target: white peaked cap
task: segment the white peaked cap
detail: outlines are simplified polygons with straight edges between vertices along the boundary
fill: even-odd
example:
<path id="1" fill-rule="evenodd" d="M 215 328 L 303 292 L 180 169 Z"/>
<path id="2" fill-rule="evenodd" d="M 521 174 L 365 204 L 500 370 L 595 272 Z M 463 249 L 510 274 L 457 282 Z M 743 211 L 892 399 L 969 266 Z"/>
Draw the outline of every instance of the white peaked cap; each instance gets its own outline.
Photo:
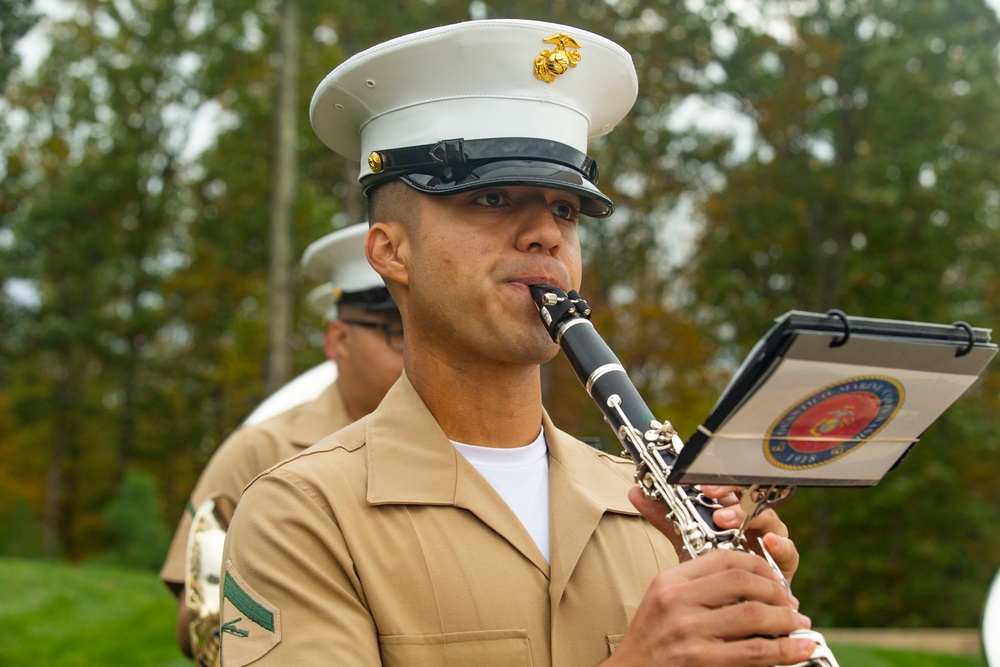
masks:
<path id="1" fill-rule="evenodd" d="M 360 179 L 366 190 L 378 181 L 410 175 L 406 163 L 420 162 L 416 155 L 391 154 L 396 149 L 433 146 L 454 139 L 465 142 L 438 148 L 431 161 L 463 152 L 470 163 L 480 165 L 505 161 L 506 168 L 475 176 L 471 181 L 446 175 L 446 183 L 402 180 L 428 194 L 446 194 L 498 182 L 546 186 L 570 190 L 602 202 L 600 216 L 610 214 L 611 202 L 596 187 L 596 165 L 578 159 L 576 152 L 585 157 L 589 140 L 609 133 L 630 110 L 637 96 L 637 77 L 630 55 L 622 47 L 599 35 L 565 25 L 537 21 L 505 19 L 463 22 L 402 36 L 355 55 L 333 70 L 314 91 L 309 114 L 316 135 L 335 152 L 361 163 Z M 541 165 L 547 167 L 549 174 L 534 171 Z M 494 140 L 488 146 L 479 140 Z"/>
<path id="2" fill-rule="evenodd" d="M 303 272 L 307 278 L 325 282 L 310 293 L 307 299 L 311 306 L 322 313 L 329 313 L 332 307 L 340 303 L 346 303 L 370 310 L 380 310 L 394 308 L 383 279 L 369 264 L 365 254 L 365 240 L 368 230 L 368 223 L 359 223 L 331 233 L 311 243 L 306 249 L 302 258 Z"/>
<path id="3" fill-rule="evenodd" d="M 333 283 L 327 282 L 312 289 L 306 296 L 306 302 L 313 311 L 324 316 L 331 321 L 337 318 L 338 309 L 337 309 L 339 293 Z"/>

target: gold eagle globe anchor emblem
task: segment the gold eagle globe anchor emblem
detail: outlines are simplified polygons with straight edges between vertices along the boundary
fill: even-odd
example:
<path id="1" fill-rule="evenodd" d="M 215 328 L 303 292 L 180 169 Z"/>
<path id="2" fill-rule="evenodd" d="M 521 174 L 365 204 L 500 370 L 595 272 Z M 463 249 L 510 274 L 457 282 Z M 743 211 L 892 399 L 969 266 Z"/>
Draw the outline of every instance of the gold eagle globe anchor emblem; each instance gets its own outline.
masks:
<path id="1" fill-rule="evenodd" d="M 581 48 L 575 39 L 563 33 L 559 33 L 544 39 L 544 42 L 553 44 L 557 47 L 553 50 L 543 50 L 534 60 L 534 73 L 537 78 L 551 84 L 560 75 L 564 73 L 570 68 L 575 68 L 583 56 L 579 52 L 568 50 Z"/>
<path id="2" fill-rule="evenodd" d="M 810 428 L 810 435 L 819 437 L 825 436 L 839 428 L 851 425 L 855 420 L 855 411 L 853 406 L 846 406 L 846 409 L 833 410 L 822 420 Z"/>

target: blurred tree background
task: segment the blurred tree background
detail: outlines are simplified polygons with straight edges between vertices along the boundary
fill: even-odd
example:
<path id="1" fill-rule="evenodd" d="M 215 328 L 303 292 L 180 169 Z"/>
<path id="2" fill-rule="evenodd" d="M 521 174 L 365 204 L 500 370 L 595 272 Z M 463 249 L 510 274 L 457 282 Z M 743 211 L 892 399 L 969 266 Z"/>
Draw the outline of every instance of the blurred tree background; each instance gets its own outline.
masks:
<path id="1" fill-rule="evenodd" d="M 0 0 L 0 285 L 0 554 L 79 560 L 95 559 L 155 568 L 197 476 L 215 448 L 275 384 L 321 361 L 321 321 L 306 310 L 296 262 L 308 242 L 364 218 L 364 202 L 355 182 L 357 168 L 323 148 L 308 126 L 308 102 L 319 80 L 351 53 L 406 32 L 470 18 L 513 17 L 560 21 L 614 38 L 632 53 L 640 76 L 640 98 L 624 124 L 592 147 L 602 166 L 602 186 L 619 205 L 610 221 L 584 223 L 585 291 L 596 322 L 654 410 L 688 436 L 707 414 L 735 366 L 773 319 L 788 310 L 840 308 L 852 314 L 992 326 L 998 319 L 1000 236 L 1000 22 L 986 0 L 547 0 L 348 2 L 302 3 L 297 0 L 65 0 L 33 14 L 26 0 Z M 1000 564 L 1000 505 L 991 492 L 1000 471 L 1000 368 L 995 367 L 928 433 L 901 467 L 872 489 L 802 489 L 782 511 L 804 557 L 795 585 L 807 613 L 824 626 L 977 626 L 985 589 Z M 545 367 L 546 401 L 557 424 L 612 448 L 613 436 L 562 358 Z"/>

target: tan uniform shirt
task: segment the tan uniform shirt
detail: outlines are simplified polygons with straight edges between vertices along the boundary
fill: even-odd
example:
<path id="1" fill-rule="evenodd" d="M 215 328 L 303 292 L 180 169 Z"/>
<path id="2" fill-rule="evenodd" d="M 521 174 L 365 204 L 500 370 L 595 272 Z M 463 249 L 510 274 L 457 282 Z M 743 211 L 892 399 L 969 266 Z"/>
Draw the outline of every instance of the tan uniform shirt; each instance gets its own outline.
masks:
<path id="1" fill-rule="evenodd" d="M 190 497 L 188 505 L 178 525 L 165 562 L 160 573 L 160 579 L 173 588 L 183 585 L 186 549 L 192 519 L 196 510 L 209 496 L 222 493 L 238 502 L 244 488 L 261 472 L 300 451 L 351 422 L 335 382 L 314 400 L 290 409 L 258 424 L 238 428 L 215 452 L 200 476 Z"/>
<path id="2" fill-rule="evenodd" d="M 654 575 L 678 561 L 668 541 L 637 513 L 626 498 L 634 469 L 633 464 L 595 450 L 556 429 L 546 415 L 542 421 L 550 457 L 551 564 L 547 563 L 525 528 L 483 477 L 454 449 L 404 374 L 374 413 L 259 476 L 246 490 L 227 537 L 224 560 L 222 658 L 224 665 L 386 665 L 586 666 L 606 659 L 623 634 Z"/>

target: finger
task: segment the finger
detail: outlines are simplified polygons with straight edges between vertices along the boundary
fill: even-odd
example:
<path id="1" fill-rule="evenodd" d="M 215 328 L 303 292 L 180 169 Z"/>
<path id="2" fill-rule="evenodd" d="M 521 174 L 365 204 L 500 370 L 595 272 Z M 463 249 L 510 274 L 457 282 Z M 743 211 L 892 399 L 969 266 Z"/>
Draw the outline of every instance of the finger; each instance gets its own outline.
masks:
<path id="1" fill-rule="evenodd" d="M 740 501 L 740 496 L 742 491 L 742 487 L 708 485 L 704 485 L 699 487 L 702 494 L 707 497 L 712 499 L 724 506 L 737 505 Z"/>
<path id="2" fill-rule="evenodd" d="M 725 641 L 737 641 L 758 636 L 772 638 L 786 636 L 797 630 L 808 630 L 813 625 L 808 617 L 789 607 L 770 605 L 755 601 L 733 604 L 705 613 L 704 620 L 712 623 L 717 637 Z"/>
<path id="3" fill-rule="evenodd" d="M 795 665 L 809 660 L 817 648 L 817 642 L 811 639 L 802 637 L 781 637 L 776 640 L 778 644 L 781 657 L 773 664 L 780 665 Z"/>
<path id="4" fill-rule="evenodd" d="M 782 572 L 786 580 L 790 583 L 800 563 L 800 555 L 793 541 L 789 538 L 780 536 L 774 533 L 767 533 L 763 537 L 764 546 L 778 567 Z"/>
<path id="5" fill-rule="evenodd" d="M 722 644 L 723 650 L 719 652 L 720 656 L 715 664 L 738 664 L 759 667 L 774 665 L 795 665 L 807 661 L 812 655 L 816 647 L 816 642 L 810 639 L 783 636 L 774 638 L 756 637 L 741 641 Z"/>
<path id="6" fill-rule="evenodd" d="M 718 498 L 731 494 L 739 495 L 742 491 L 743 487 L 724 485 L 700 485 L 700 489 L 707 497 Z"/>
<path id="7" fill-rule="evenodd" d="M 788 537 L 789 532 L 787 527 L 774 510 L 769 509 L 764 511 L 748 523 L 748 531 L 760 535 L 774 533 L 782 537 Z M 746 517 L 746 512 L 736 505 L 717 510 L 713 514 L 713 520 L 718 527 L 725 529 L 737 528 L 741 526 Z"/>
<path id="8" fill-rule="evenodd" d="M 789 533 L 787 527 L 774 510 L 770 509 L 764 511 L 753 519 L 749 524 L 749 529 L 755 531 L 760 534 L 774 533 L 782 537 L 788 537 Z"/>
<path id="9" fill-rule="evenodd" d="M 740 528 L 747 514 L 737 505 L 731 505 L 713 512 L 713 520 L 719 528 L 726 529 Z"/>
<path id="10" fill-rule="evenodd" d="M 660 501 L 647 498 L 641 488 L 637 486 L 633 486 L 628 493 L 629 500 L 652 525 L 669 539 L 679 559 L 685 560 L 691 557 L 684 549 L 683 539 L 677 531 L 672 520 L 667 518 L 667 507 Z"/>
<path id="11" fill-rule="evenodd" d="M 703 607 L 714 608 L 740 601 L 755 599 L 772 604 L 791 605 L 796 606 L 797 602 L 788 590 L 780 575 L 773 570 L 763 557 L 747 552 L 717 550 L 659 573 L 653 582 L 660 586 L 669 586 L 681 581 L 698 588 L 696 595 L 701 597 Z"/>
<path id="12" fill-rule="evenodd" d="M 715 609 L 739 603 L 756 602 L 775 607 L 797 609 L 799 604 L 783 581 L 765 563 L 766 573 L 754 573 L 747 570 L 737 569 L 715 572 L 704 576 L 693 582 L 698 588 L 697 594 L 704 608 Z M 762 558 L 754 557 L 763 562 Z"/>
<path id="13" fill-rule="evenodd" d="M 661 531 L 668 531 L 676 533 L 673 523 L 666 515 L 668 511 L 666 507 L 661 501 L 648 498 L 640 487 L 634 486 L 629 489 L 628 498 L 633 505 L 648 520 Z"/>
<path id="14" fill-rule="evenodd" d="M 687 664 L 710 665 L 744 665 L 748 667 L 765 667 L 783 665 L 797 665 L 810 659 L 816 648 L 815 640 L 803 638 L 777 637 L 755 637 L 736 642 L 708 641 L 700 643 L 697 650 L 679 654 L 681 659 L 688 658 Z M 667 662 L 659 662 L 655 664 L 675 664 L 669 659 L 671 646 L 665 646 L 662 651 L 656 653 L 656 658 L 667 656 Z M 696 661 L 691 661 L 692 654 L 697 656 Z"/>

